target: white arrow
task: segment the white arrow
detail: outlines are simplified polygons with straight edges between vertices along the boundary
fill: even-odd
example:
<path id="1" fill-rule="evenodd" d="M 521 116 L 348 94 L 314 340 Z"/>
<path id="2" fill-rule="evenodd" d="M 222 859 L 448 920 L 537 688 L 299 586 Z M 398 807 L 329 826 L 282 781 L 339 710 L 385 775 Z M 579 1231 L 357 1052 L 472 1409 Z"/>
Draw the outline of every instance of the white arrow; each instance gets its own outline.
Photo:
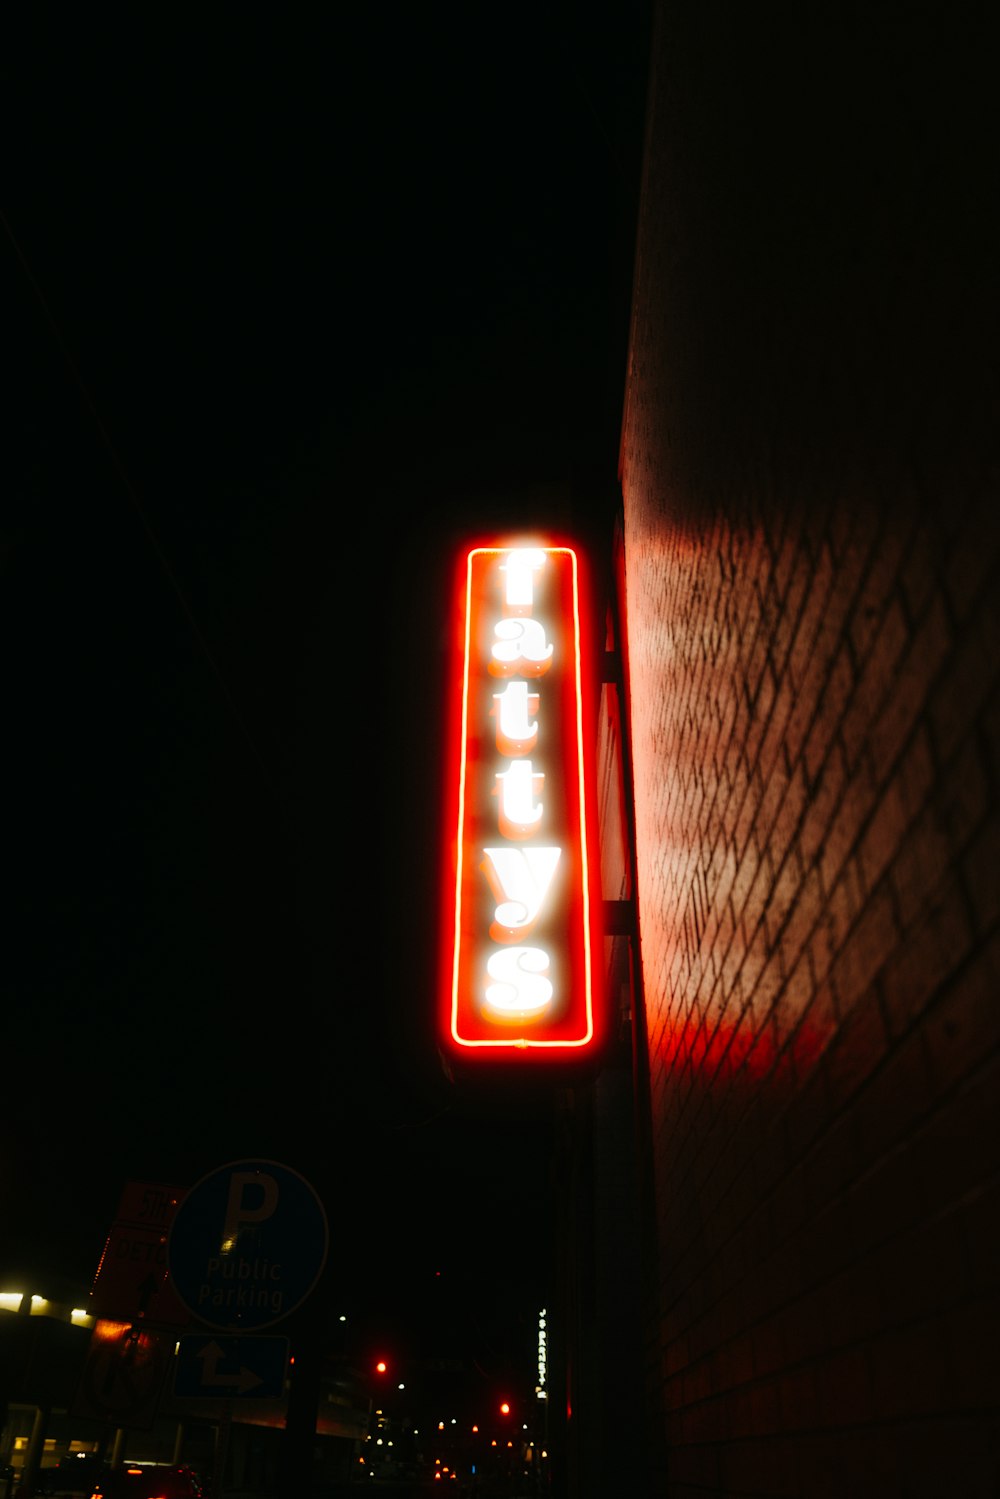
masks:
<path id="1" fill-rule="evenodd" d="M 226 1355 L 213 1339 L 198 1355 L 203 1365 L 201 1379 L 202 1385 L 221 1387 L 235 1387 L 240 1394 L 262 1382 L 261 1378 L 248 1368 L 242 1366 L 237 1373 L 219 1373 L 219 1364 L 226 1362 Z"/>

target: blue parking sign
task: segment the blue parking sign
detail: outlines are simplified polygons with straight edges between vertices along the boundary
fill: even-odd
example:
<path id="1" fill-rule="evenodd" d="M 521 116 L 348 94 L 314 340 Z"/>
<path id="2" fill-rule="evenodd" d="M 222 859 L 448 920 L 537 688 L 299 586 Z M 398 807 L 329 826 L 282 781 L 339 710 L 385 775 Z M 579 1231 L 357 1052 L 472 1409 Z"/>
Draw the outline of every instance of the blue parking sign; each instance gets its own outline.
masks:
<path id="1" fill-rule="evenodd" d="M 258 1329 L 281 1321 L 302 1304 L 316 1284 L 326 1261 L 329 1236 L 325 1208 L 313 1188 L 299 1173 L 282 1164 L 264 1159 L 228 1163 L 203 1178 L 184 1196 L 171 1223 L 167 1248 L 168 1267 L 174 1290 L 191 1315 L 207 1327 L 229 1331 Z"/>

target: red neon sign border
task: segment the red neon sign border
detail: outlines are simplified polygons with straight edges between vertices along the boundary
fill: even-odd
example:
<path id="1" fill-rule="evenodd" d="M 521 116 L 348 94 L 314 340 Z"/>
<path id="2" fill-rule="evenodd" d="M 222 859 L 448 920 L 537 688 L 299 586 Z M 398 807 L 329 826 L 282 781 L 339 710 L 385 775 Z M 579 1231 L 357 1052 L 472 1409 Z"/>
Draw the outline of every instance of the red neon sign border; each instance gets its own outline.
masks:
<path id="1" fill-rule="evenodd" d="M 465 553 L 455 590 L 461 595 L 461 620 L 457 642 L 461 657 L 461 699 L 452 732 L 457 754 L 449 800 L 454 839 L 450 900 L 451 920 L 447 930 L 448 967 L 445 1036 L 449 1043 L 464 1054 L 516 1053 L 521 1057 L 550 1057 L 556 1052 L 581 1053 L 599 1040 L 598 982 L 595 883 L 596 874 L 592 779 L 590 772 L 585 664 L 589 636 L 583 625 L 584 570 L 579 552 L 571 545 L 520 537 L 501 543 L 470 546 Z M 466 1024 L 471 1005 L 462 993 L 463 967 L 469 967 L 468 941 L 463 939 L 462 925 L 467 859 L 472 856 L 467 837 L 470 720 L 470 680 L 476 670 L 472 636 L 475 610 L 474 570 L 477 560 L 533 546 L 563 560 L 570 570 L 572 629 L 572 695 L 570 732 L 564 734 L 563 764 L 572 763 L 573 794 L 568 800 L 575 808 L 575 821 L 571 831 L 574 857 L 579 863 L 568 902 L 568 929 L 561 955 L 575 983 L 582 986 L 582 994 L 570 997 L 569 1015 L 561 1021 L 562 1034 L 511 1034 L 509 1026 L 500 1024 L 487 1034 L 467 1034 L 476 1027 Z"/>

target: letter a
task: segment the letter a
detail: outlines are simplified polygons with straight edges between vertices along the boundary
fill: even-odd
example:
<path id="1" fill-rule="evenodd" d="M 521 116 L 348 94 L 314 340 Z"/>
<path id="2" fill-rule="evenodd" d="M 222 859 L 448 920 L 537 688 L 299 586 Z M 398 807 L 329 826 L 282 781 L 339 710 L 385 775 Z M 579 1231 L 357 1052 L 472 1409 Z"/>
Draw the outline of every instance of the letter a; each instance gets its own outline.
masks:
<path id="1" fill-rule="evenodd" d="M 488 671 L 494 676 L 507 677 L 516 674 L 527 677 L 538 677 L 547 672 L 552 662 L 554 645 L 546 641 L 544 625 L 534 618 L 504 618 L 494 625 L 495 642 L 491 649 L 491 657 L 487 664 Z"/>

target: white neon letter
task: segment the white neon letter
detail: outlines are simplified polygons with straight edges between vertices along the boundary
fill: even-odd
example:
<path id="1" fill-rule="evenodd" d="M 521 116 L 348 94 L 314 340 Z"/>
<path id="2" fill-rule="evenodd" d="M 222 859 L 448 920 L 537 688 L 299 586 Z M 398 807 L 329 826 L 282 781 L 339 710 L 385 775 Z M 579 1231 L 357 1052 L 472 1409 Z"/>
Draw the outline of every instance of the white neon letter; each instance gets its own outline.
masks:
<path id="1" fill-rule="evenodd" d="M 515 673 L 529 677 L 540 676 L 549 669 L 554 647 L 546 642 L 544 625 L 534 618 L 505 618 L 494 625 L 495 642 L 492 647 L 488 670 L 495 676 L 509 676 Z"/>
<path id="2" fill-rule="evenodd" d="M 480 866 L 486 876 L 497 902 L 490 934 L 495 941 L 509 942 L 527 934 L 534 924 L 552 881 L 562 850 L 558 847 L 529 847 L 525 849 L 508 846 L 484 848 L 484 859 Z"/>
<path id="3" fill-rule="evenodd" d="M 507 771 L 496 773 L 497 791 L 499 799 L 498 825 L 502 836 L 510 838 L 526 838 L 536 830 L 544 810 L 542 802 L 534 802 L 534 797 L 541 794 L 545 775 L 533 773 L 531 760 L 515 760 Z"/>
<path id="4" fill-rule="evenodd" d="M 502 692 L 493 695 L 496 706 L 493 711 L 497 719 L 496 738 L 497 747 L 500 753 L 510 756 L 523 755 L 534 747 L 538 733 L 538 726 L 530 721 L 538 711 L 539 695 L 534 693 L 529 694 L 527 683 L 520 681 L 510 681 Z"/>
<path id="5" fill-rule="evenodd" d="M 546 552 L 537 548 L 515 549 L 508 553 L 506 562 L 501 564 L 501 569 L 506 575 L 504 594 L 504 601 L 507 606 L 516 609 L 531 608 L 533 601 L 533 590 L 534 574 L 540 570 L 546 561 Z"/>
<path id="6" fill-rule="evenodd" d="M 484 1008 L 498 1019 L 516 1022 L 537 1018 L 548 1007 L 554 991 L 551 983 L 543 976 L 549 969 L 549 956 L 543 949 L 524 947 L 510 947 L 495 952 L 488 960 L 487 971 L 493 983 L 486 986 Z"/>

